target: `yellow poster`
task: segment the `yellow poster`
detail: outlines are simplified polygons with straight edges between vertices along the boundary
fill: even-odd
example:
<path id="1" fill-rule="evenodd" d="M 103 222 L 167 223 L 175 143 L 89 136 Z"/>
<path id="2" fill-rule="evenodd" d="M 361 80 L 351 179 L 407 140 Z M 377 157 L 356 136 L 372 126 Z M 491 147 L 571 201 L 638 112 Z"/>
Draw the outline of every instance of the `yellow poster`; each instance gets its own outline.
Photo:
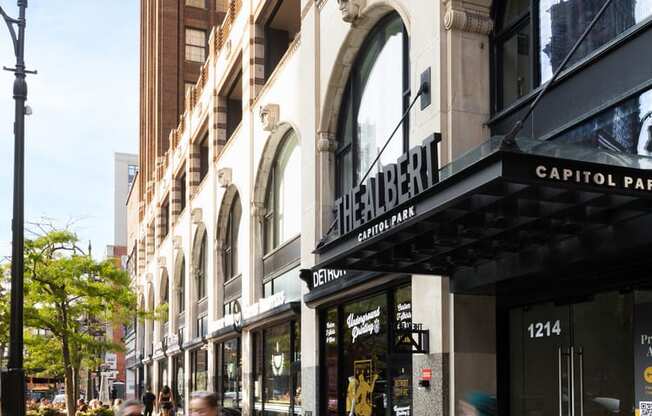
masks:
<path id="1" fill-rule="evenodd" d="M 348 380 L 346 404 L 346 411 L 348 416 L 372 416 L 373 412 L 373 404 L 372 399 L 376 381 L 380 375 L 373 372 L 372 360 L 360 360 L 354 362 L 354 374 L 349 376 Z"/>

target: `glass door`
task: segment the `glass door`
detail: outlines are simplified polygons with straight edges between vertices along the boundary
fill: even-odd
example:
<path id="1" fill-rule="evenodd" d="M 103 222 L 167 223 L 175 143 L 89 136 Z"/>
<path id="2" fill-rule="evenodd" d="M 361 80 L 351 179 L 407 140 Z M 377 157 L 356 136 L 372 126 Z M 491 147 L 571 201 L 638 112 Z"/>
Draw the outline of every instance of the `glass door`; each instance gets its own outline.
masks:
<path id="1" fill-rule="evenodd" d="M 633 338 L 633 295 L 610 292 L 592 296 L 585 301 L 563 305 L 547 303 L 512 309 L 509 314 L 510 344 L 510 414 L 516 416 L 587 416 L 634 415 Z"/>
<path id="2" fill-rule="evenodd" d="M 573 328 L 573 343 L 572 348 L 575 355 L 574 363 L 575 393 L 576 398 L 574 404 L 575 416 L 622 416 L 634 414 L 633 335 L 633 294 L 620 294 L 616 292 L 595 295 L 590 302 L 577 303 L 572 306 Z"/>
<path id="3" fill-rule="evenodd" d="M 557 306 L 553 302 L 514 309 L 510 312 L 510 414 L 522 416 L 570 416 L 570 401 L 571 381 L 568 373 L 571 363 L 569 353 L 570 337 L 570 310 L 568 306 Z"/>

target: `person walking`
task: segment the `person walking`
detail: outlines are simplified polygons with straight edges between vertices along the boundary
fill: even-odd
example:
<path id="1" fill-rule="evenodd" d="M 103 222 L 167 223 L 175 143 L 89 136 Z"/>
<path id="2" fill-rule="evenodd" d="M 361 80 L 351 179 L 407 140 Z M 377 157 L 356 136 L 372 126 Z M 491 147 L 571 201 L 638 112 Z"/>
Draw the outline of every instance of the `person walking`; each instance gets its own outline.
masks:
<path id="1" fill-rule="evenodd" d="M 152 416 L 156 400 L 156 396 L 151 392 L 151 388 L 148 386 L 145 393 L 142 397 L 142 403 L 144 406 L 144 416 Z"/>
<path id="2" fill-rule="evenodd" d="M 218 416 L 218 403 L 217 394 L 203 391 L 199 391 L 197 392 L 193 392 L 191 396 L 190 409 L 190 416 Z"/>
<path id="3" fill-rule="evenodd" d="M 140 401 L 136 400 L 128 400 L 123 402 L 118 411 L 116 416 L 142 416 L 142 411 L 143 407 Z"/>
<path id="4" fill-rule="evenodd" d="M 173 409 L 175 405 L 172 393 L 170 387 L 166 385 L 165 384 L 159 393 L 158 398 L 158 403 L 159 409 L 161 409 L 164 403 L 169 403 Z"/>

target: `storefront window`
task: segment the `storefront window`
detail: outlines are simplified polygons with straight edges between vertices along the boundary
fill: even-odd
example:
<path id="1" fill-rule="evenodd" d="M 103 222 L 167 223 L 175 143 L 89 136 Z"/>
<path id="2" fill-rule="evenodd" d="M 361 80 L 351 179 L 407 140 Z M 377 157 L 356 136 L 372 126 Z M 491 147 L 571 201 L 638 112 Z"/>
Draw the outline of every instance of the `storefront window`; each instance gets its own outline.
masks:
<path id="1" fill-rule="evenodd" d="M 407 49 L 408 36 L 399 14 L 391 13 L 380 21 L 367 38 L 351 70 L 340 112 L 338 143 L 336 158 L 337 191 L 339 195 L 359 183 L 400 120 L 405 109 L 409 94 Z M 407 144 L 407 122 L 396 133 L 383 153 L 375 168 L 380 169 L 381 165 L 392 163 L 403 153 Z"/>
<path id="2" fill-rule="evenodd" d="M 254 338 L 254 396 L 256 415 L 273 416 L 301 414 L 301 386 L 300 335 L 297 322 L 293 321 L 288 324 L 276 326 L 257 333 Z"/>
<path id="3" fill-rule="evenodd" d="M 163 359 L 158 361 L 158 379 L 157 392 L 161 391 L 162 387 L 167 384 L 167 359 Z"/>
<path id="4" fill-rule="evenodd" d="M 548 81 L 601 8 L 605 0 L 508 0 L 500 3 L 495 39 L 497 54 L 496 58 L 498 78 L 498 109 L 506 107 L 538 86 Z M 568 65 L 575 63 L 586 57 L 596 50 L 648 18 L 652 13 L 652 0 L 618 0 L 613 1 L 572 57 Z M 533 24 L 534 15 L 538 21 Z M 536 54 L 531 51 L 536 47 Z"/>
<path id="5" fill-rule="evenodd" d="M 602 148 L 614 151 L 652 156 L 652 89 L 624 101 L 602 112 L 559 136 L 555 140 L 562 143 L 576 144 Z"/>
<path id="6" fill-rule="evenodd" d="M 173 392 L 175 395 L 175 400 L 177 407 L 183 409 L 184 405 L 185 384 L 184 377 L 184 357 L 183 353 L 176 355 L 173 359 L 173 375 L 174 379 L 172 383 Z"/>
<path id="7" fill-rule="evenodd" d="M 226 408 L 240 408 L 242 399 L 241 356 L 240 338 L 236 338 L 220 344 L 221 352 L 221 378 L 222 406 Z"/>
<path id="8" fill-rule="evenodd" d="M 406 328 L 411 322 L 411 289 L 409 285 L 401 288 L 361 299 L 326 310 L 322 316 L 321 334 L 324 354 L 322 358 L 322 381 L 326 387 L 322 407 L 327 415 L 356 416 L 411 415 L 412 369 L 412 358 L 410 354 L 398 354 L 393 351 L 394 339 L 394 328 Z"/>
<path id="9" fill-rule="evenodd" d="M 194 391 L 203 391 L 207 390 L 207 375 L 208 353 L 207 349 L 200 348 L 191 352 L 192 376 L 192 386 Z"/>

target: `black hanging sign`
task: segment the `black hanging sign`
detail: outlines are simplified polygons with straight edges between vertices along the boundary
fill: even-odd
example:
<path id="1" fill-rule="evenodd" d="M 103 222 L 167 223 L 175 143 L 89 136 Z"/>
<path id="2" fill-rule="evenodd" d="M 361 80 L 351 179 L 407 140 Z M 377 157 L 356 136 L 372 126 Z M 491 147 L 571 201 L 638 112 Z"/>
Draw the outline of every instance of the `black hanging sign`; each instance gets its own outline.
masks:
<path id="1" fill-rule="evenodd" d="M 415 323 L 410 324 L 401 324 L 400 327 L 394 330 L 394 335 L 395 339 L 394 344 L 394 353 L 415 354 L 425 354 L 429 353 L 429 330 L 423 329 L 423 324 Z"/>

